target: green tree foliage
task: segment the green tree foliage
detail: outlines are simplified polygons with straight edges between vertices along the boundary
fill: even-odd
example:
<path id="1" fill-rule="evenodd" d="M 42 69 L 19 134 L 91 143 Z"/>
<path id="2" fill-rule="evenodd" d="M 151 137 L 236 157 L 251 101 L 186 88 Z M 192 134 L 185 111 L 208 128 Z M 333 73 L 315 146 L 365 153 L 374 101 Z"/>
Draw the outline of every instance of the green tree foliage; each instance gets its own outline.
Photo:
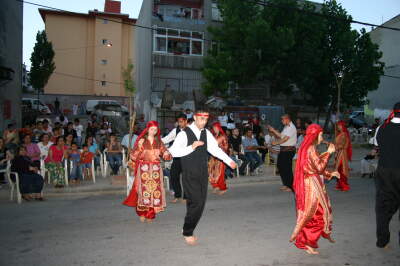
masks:
<path id="1" fill-rule="evenodd" d="M 47 83 L 50 77 L 56 68 L 53 60 L 55 54 L 53 48 L 52 43 L 47 40 L 46 32 L 44 30 L 38 32 L 36 38 L 36 43 L 30 58 L 31 62 L 31 66 L 29 78 L 29 81 L 33 88 L 39 92 L 43 90 Z"/>
<path id="2" fill-rule="evenodd" d="M 379 83 L 379 78 L 383 73 L 383 63 L 379 61 L 382 55 L 378 50 L 378 46 L 372 43 L 368 34 L 363 30 L 359 33 L 351 29 L 351 18 L 343 8 L 334 0 L 325 2 L 321 7 L 309 2 L 299 2 L 295 0 L 272 0 L 266 1 L 266 6 L 260 5 L 260 1 L 219 0 L 218 3 L 223 20 L 222 26 L 209 29 L 217 43 L 205 59 L 205 64 L 203 72 L 206 81 L 203 85 L 206 95 L 219 94 L 224 94 L 230 81 L 236 82 L 240 85 L 258 82 L 267 82 L 274 93 L 292 94 L 294 85 L 300 89 L 301 93 L 307 97 L 307 104 L 315 106 L 321 110 L 330 105 L 332 110 L 337 101 L 338 81 L 341 85 L 342 93 L 341 101 L 346 105 L 357 106 L 363 105 L 368 92 L 377 88 Z"/>
<path id="3" fill-rule="evenodd" d="M 122 69 L 122 75 L 124 82 L 124 86 L 127 93 L 128 91 L 129 97 L 129 118 L 130 116 L 129 123 L 129 137 L 128 154 L 130 154 L 131 146 L 130 144 L 132 139 L 133 133 L 133 129 L 136 117 L 136 112 L 132 112 L 133 103 L 133 99 L 136 91 L 135 82 L 133 78 L 134 72 L 133 74 L 134 68 L 134 66 L 131 60 L 129 58 L 127 67 Z"/>

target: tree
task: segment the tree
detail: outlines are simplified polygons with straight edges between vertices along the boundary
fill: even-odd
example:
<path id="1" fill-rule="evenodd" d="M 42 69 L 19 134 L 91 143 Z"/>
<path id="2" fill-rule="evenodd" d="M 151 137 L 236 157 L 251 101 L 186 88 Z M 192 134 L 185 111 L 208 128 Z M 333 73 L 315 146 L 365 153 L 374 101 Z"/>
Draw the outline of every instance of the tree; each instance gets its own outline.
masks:
<path id="1" fill-rule="evenodd" d="M 126 69 L 122 69 L 122 74 L 124 82 L 124 86 L 126 91 L 129 95 L 129 115 L 130 119 L 129 122 L 129 137 L 128 154 L 130 154 L 131 146 L 131 142 L 133 134 L 133 129 L 135 121 L 136 115 L 136 111 L 132 111 L 133 107 L 132 103 L 136 90 L 135 83 L 133 79 L 133 76 L 134 66 L 132 63 L 131 59 L 128 59 L 128 64 Z"/>
<path id="2" fill-rule="evenodd" d="M 53 60 L 55 54 L 53 48 L 52 43 L 47 40 L 46 31 L 38 31 L 36 38 L 36 43 L 30 58 L 31 62 L 31 66 L 29 78 L 29 81 L 33 88 L 37 90 L 38 96 L 38 100 L 40 93 L 46 85 L 50 77 L 56 68 Z"/>

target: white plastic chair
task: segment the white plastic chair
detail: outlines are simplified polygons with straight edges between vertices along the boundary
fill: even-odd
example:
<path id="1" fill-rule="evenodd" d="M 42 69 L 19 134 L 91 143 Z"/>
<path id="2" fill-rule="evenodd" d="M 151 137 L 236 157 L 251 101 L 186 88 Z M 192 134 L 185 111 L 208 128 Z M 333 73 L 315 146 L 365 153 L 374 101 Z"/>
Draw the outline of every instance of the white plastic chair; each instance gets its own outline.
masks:
<path id="1" fill-rule="evenodd" d="M 5 169 L 0 170 L 0 173 L 4 173 L 7 179 L 8 183 L 10 187 L 10 201 L 13 201 L 14 197 L 14 190 L 16 191 L 16 195 L 18 204 L 21 204 L 22 199 L 19 187 L 19 177 L 17 173 L 15 172 L 11 172 L 11 162 L 9 159 L 7 162 L 7 165 Z M 14 183 L 11 179 L 11 175 L 12 173 L 15 177 L 15 181 Z"/>
<path id="2" fill-rule="evenodd" d="M 129 168 L 127 168 L 126 172 L 126 176 L 127 192 L 127 196 L 128 196 L 132 188 L 134 183 L 134 178 L 136 178 L 132 175 L 131 174 Z"/>

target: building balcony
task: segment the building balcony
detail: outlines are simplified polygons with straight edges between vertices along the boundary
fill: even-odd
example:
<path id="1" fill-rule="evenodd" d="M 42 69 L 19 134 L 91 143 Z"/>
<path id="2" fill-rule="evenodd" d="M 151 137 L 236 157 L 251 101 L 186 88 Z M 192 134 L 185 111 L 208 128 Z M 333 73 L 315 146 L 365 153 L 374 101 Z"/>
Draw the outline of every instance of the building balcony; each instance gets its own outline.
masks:
<path id="1" fill-rule="evenodd" d="M 165 54 L 153 53 L 153 62 L 155 67 L 167 68 L 186 69 L 200 70 L 203 66 L 203 57 L 199 56 L 191 56 L 175 55 Z"/>

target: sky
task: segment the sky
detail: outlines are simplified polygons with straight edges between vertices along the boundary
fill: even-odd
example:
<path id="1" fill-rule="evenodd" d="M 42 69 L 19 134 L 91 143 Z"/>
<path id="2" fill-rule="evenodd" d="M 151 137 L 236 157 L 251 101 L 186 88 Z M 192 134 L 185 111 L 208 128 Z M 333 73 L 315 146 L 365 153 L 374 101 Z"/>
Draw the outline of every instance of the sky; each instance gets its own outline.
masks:
<path id="1" fill-rule="evenodd" d="M 342 0 L 337 0 L 347 11 L 352 16 L 354 20 L 376 24 L 380 24 L 400 14 L 400 0 Z M 30 63 L 29 59 L 33 49 L 37 32 L 44 29 L 44 23 L 38 11 L 39 7 L 25 3 L 24 6 L 24 21 L 23 44 L 23 60 L 29 69 Z M 90 10 L 97 9 L 100 11 L 104 10 L 104 4 L 105 0 L 28 0 L 26 1 L 74 12 L 86 13 Z M 143 0 L 121 0 L 122 4 L 122 13 L 128 14 L 133 18 L 137 18 L 139 14 L 141 5 Z M 353 24 L 353 28 L 358 30 L 365 26 Z M 324 0 L 314 0 L 312 1 L 322 3 Z M 368 32 L 372 28 L 366 27 Z"/>

